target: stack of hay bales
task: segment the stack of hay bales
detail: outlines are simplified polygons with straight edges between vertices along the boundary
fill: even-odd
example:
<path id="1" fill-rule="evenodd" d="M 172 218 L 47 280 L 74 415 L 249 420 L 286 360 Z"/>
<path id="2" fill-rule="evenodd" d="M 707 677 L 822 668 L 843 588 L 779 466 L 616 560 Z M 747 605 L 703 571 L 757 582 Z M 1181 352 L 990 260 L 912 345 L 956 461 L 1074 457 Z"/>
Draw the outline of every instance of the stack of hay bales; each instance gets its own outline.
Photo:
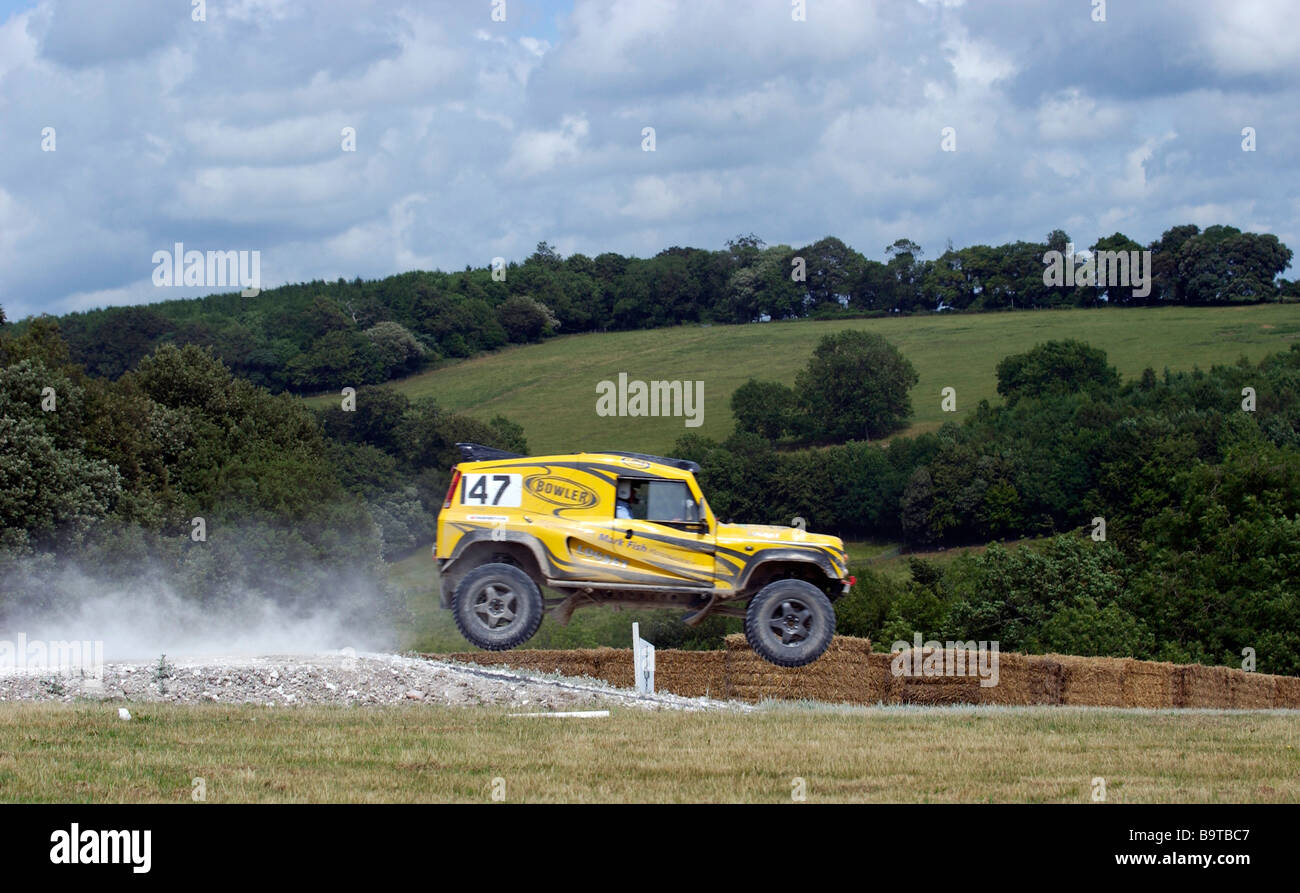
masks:
<path id="1" fill-rule="evenodd" d="M 867 696 L 866 703 L 898 704 L 902 701 L 904 681 L 902 677 L 893 673 L 894 654 L 872 652 L 868 657 L 868 675 L 863 686 Z"/>
<path id="2" fill-rule="evenodd" d="M 1282 676 L 1274 676 L 1274 707 L 1281 708 L 1300 709 L 1300 677 Z"/>
<path id="3" fill-rule="evenodd" d="M 592 672 L 588 674 L 593 678 L 600 679 L 618 687 L 629 688 L 635 687 L 633 655 L 631 649 L 617 649 L 605 647 L 594 650 L 592 657 L 593 665 Z"/>
<path id="4" fill-rule="evenodd" d="M 691 697 L 705 696 L 745 700 L 800 699 L 867 705 L 880 703 L 1116 706 L 1149 708 L 1300 709 L 1300 678 L 1252 673 L 1220 666 L 1185 665 L 1114 658 L 998 653 L 998 684 L 981 687 L 974 652 L 966 653 L 967 676 L 895 675 L 900 655 L 872 652 L 870 640 L 838 636 L 819 660 L 803 667 L 785 668 L 768 663 L 753 652 L 742 634 L 727 636 L 725 651 L 656 651 L 656 690 Z M 442 659 L 600 679 L 622 688 L 634 687 L 631 649 L 590 649 L 455 653 Z M 956 661 L 951 651 L 940 650 L 945 668 Z M 903 652 L 900 668 L 911 668 L 910 654 Z"/>
<path id="5" fill-rule="evenodd" d="M 888 693 L 876 662 L 871 661 L 871 644 L 869 640 L 850 637 L 835 637 L 826 652 L 816 662 L 801 667 L 785 668 L 767 662 L 752 651 L 742 634 L 726 636 L 726 669 L 727 689 L 730 697 L 754 702 L 766 699 L 803 699 L 856 704 L 874 704 L 884 699 Z"/>
<path id="6" fill-rule="evenodd" d="M 1275 676 L 1239 670 L 1230 670 L 1229 684 L 1230 706 L 1235 709 L 1267 709 L 1275 707 Z"/>
<path id="7" fill-rule="evenodd" d="M 1053 654 L 1047 656 L 1058 662 L 1062 668 L 1060 704 L 1075 706 L 1115 706 L 1124 704 L 1123 675 L 1130 660 L 1121 658 L 1079 657 Z"/>
<path id="8" fill-rule="evenodd" d="M 700 651 L 664 650 L 655 652 L 655 685 L 657 690 L 688 697 L 706 696 L 721 699 L 729 697 L 726 677 L 727 651 Z"/>
<path id="9" fill-rule="evenodd" d="M 1194 708 L 1216 708 L 1224 709 L 1232 707 L 1231 678 L 1232 672 L 1228 667 L 1192 664 L 1179 667 L 1181 697 L 1175 706 Z"/>
<path id="10" fill-rule="evenodd" d="M 1122 680 L 1122 705 L 1126 707 L 1153 708 L 1169 708 L 1175 706 L 1181 694 L 1181 680 L 1177 666 L 1171 663 L 1128 660 L 1125 665 Z"/>
<path id="11" fill-rule="evenodd" d="M 1023 706 L 1028 705 L 1057 705 L 1061 703 L 1064 668 L 1059 661 L 1049 656 L 999 653 L 999 665 L 998 684 L 984 688 L 980 692 L 980 703 L 990 704 Z"/>
<path id="12" fill-rule="evenodd" d="M 912 648 L 891 655 L 891 670 L 900 682 L 899 700 L 903 703 L 925 705 L 969 704 L 980 703 L 983 694 L 978 674 L 977 651 L 961 653 L 956 649 L 937 649 L 925 651 Z M 925 674 L 926 659 L 937 673 Z M 953 668 L 960 672 L 953 675 L 946 675 L 946 668 Z"/>

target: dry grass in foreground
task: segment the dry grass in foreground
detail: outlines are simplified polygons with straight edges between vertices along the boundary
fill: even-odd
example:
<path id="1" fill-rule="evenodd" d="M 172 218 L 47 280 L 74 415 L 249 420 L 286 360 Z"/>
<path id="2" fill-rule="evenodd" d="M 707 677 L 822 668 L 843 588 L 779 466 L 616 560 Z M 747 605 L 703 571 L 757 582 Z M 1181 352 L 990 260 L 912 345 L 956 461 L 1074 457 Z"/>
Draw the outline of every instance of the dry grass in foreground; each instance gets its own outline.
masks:
<path id="1" fill-rule="evenodd" d="M 132 721 L 119 721 L 116 704 L 0 704 L 0 800 L 9 801 L 110 802 L 189 802 L 193 777 L 205 778 L 208 802 L 489 802 L 494 778 L 504 778 L 507 802 L 791 802 L 792 779 L 805 778 L 808 802 L 1090 802 L 1093 777 L 1105 777 L 1108 802 L 1300 802 L 1300 716 L 1293 712 L 1154 712 L 1072 708 L 834 708 L 787 705 L 748 714 L 648 713 L 624 708 L 603 719 L 513 718 L 493 710 L 416 705 L 396 708 L 284 708 L 131 704 Z"/>

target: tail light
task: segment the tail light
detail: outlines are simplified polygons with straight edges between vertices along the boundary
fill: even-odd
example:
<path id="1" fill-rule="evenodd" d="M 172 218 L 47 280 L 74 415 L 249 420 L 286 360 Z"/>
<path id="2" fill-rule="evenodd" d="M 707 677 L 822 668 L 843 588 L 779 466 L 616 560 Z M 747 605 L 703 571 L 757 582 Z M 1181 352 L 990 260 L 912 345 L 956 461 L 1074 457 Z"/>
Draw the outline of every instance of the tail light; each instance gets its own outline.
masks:
<path id="1" fill-rule="evenodd" d="M 450 485 L 443 505 L 443 509 L 447 509 L 451 507 L 453 498 L 462 476 L 461 472 L 457 466 L 452 469 L 453 473 Z"/>

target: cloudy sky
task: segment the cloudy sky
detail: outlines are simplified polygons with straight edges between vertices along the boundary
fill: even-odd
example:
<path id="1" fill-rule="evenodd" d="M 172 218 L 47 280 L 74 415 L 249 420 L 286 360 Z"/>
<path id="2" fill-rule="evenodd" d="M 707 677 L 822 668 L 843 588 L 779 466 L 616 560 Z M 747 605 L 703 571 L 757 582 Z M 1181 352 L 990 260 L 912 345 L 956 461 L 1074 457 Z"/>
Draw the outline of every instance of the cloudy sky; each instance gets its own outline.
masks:
<path id="1" fill-rule="evenodd" d="M 494 255 L 521 260 L 543 239 L 569 252 L 651 255 L 672 244 L 716 248 L 740 232 L 796 246 L 833 233 L 874 259 L 897 237 L 911 237 L 934 258 L 945 246 L 1038 238 L 1062 226 L 1083 246 L 1117 229 L 1143 242 L 1184 221 L 1272 232 L 1300 251 L 1300 46 L 1292 0 L 1107 0 L 1104 21 L 1094 21 L 1094 0 L 806 0 L 806 21 L 795 21 L 790 0 L 505 0 L 505 22 L 493 21 L 494 0 L 291 2 L 283 0 L 206 0 L 206 21 L 195 21 L 192 0 L 0 0 L 0 303 L 11 318 L 210 292 L 153 286 L 153 253 L 182 241 L 189 250 L 260 250 L 263 284 L 487 264 Z M 1244 127 L 1254 127 L 1257 151 L 1242 151 Z M 355 127 L 356 151 L 344 151 L 342 132 Z M 944 128 L 954 128 L 956 151 L 943 151 Z M 655 151 L 643 151 L 645 127 L 654 127 Z"/>

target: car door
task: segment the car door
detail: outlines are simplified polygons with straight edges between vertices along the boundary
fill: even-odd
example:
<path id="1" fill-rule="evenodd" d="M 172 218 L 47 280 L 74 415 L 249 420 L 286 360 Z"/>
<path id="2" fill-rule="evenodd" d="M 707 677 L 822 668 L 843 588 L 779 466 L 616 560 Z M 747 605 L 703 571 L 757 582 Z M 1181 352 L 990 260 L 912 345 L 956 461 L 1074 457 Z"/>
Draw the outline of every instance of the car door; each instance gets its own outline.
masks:
<path id="1" fill-rule="evenodd" d="M 711 588 L 714 580 L 714 536 L 701 509 L 699 497 L 684 480 L 648 478 L 621 478 L 620 482 L 633 481 L 636 495 L 631 507 L 632 517 L 618 517 L 593 525 L 587 541 L 571 544 L 571 557 L 588 580 L 616 583 Z"/>

